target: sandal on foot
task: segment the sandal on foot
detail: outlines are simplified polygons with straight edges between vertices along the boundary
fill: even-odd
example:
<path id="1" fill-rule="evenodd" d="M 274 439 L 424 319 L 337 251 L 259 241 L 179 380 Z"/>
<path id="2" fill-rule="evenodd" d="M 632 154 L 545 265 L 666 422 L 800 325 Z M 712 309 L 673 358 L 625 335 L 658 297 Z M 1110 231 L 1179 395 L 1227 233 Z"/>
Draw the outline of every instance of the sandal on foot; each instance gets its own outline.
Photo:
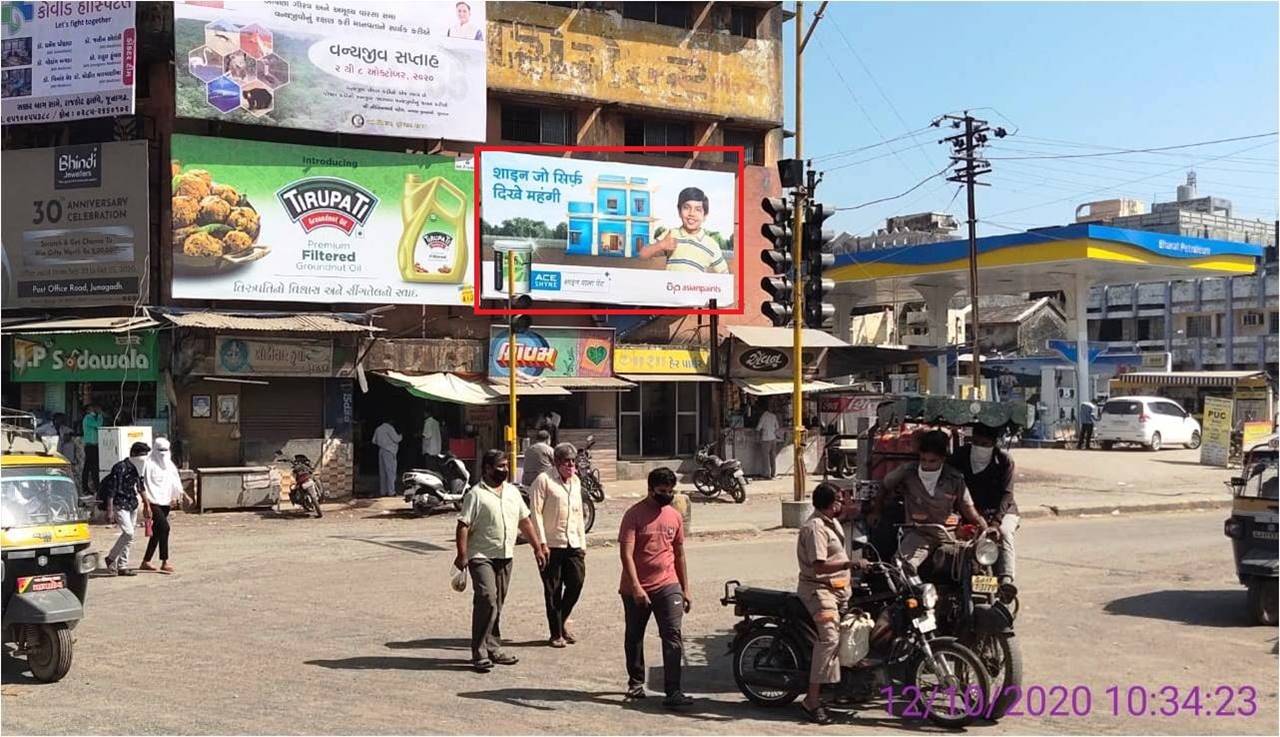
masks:
<path id="1" fill-rule="evenodd" d="M 828 725 L 833 721 L 823 704 L 811 709 L 801 702 L 800 707 L 810 722 L 820 725 Z"/>

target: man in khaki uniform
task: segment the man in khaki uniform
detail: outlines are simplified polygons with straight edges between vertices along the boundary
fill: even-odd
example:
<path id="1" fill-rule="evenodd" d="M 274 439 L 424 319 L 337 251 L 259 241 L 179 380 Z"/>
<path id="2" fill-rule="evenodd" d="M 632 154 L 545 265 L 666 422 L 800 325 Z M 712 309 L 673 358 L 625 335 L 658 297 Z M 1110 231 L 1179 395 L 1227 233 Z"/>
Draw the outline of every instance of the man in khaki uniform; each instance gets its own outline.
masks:
<path id="1" fill-rule="evenodd" d="M 917 462 L 902 464 L 883 480 L 881 501 L 895 494 L 901 494 L 904 502 L 907 524 L 936 524 L 945 525 L 952 512 L 960 514 L 963 519 L 983 529 L 988 525 L 977 511 L 965 483 L 964 475 L 946 463 L 949 441 L 945 432 L 935 430 L 924 434 L 919 441 Z M 927 560 L 938 541 L 938 531 L 926 529 L 906 529 L 897 550 L 898 557 L 914 569 Z"/>
<path id="2" fill-rule="evenodd" d="M 797 556 L 799 567 L 797 592 L 814 620 L 817 636 L 813 647 L 808 692 L 801 706 L 811 721 L 820 724 L 830 723 L 830 718 L 820 700 L 820 689 L 823 684 L 836 683 L 840 681 L 840 666 L 838 660 L 839 634 L 839 620 L 851 594 L 851 570 L 861 564 L 851 562 L 846 552 L 844 530 L 838 518 L 841 511 L 839 490 L 833 484 L 823 483 L 814 488 L 812 504 L 815 511 L 800 529 L 797 540 Z"/>

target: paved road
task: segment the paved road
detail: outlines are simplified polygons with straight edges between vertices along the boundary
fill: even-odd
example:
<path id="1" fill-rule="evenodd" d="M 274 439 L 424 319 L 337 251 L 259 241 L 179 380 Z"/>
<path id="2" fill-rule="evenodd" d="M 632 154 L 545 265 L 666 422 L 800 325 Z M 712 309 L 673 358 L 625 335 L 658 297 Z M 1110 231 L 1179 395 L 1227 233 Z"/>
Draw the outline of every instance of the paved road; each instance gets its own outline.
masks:
<path id="1" fill-rule="evenodd" d="M 793 538 L 781 531 L 747 539 L 701 539 L 690 544 L 695 606 L 684 627 L 688 644 L 686 686 L 700 701 L 683 715 L 667 714 L 651 699 L 640 707 L 623 705 L 616 549 L 603 546 L 590 551 L 588 589 L 574 620 L 583 643 L 566 650 L 546 649 L 539 587 L 527 549 L 521 549 L 504 629 L 522 662 L 483 676 L 466 669 L 468 598 L 448 589 L 450 519 L 412 520 L 362 510 L 313 520 L 234 514 L 178 518 L 175 528 L 177 575 L 98 579 L 91 585 L 89 618 L 80 627 L 74 671 L 59 685 L 34 684 L 8 659 L 2 695 L 4 733 L 619 733 L 812 734 L 793 708 L 773 711 L 748 707 L 733 686 L 725 651 L 734 617 L 716 602 L 726 577 L 785 587 L 793 580 Z M 1034 520 L 1024 527 L 1022 636 L 1029 684 L 1087 686 L 1094 692 L 1093 714 L 1086 717 L 1025 717 L 972 728 L 985 733 L 1276 733 L 1276 630 L 1248 626 L 1218 511 L 1138 516 Z M 1140 685 L 1154 690 L 1164 686 L 1251 685 L 1257 689 L 1257 716 L 1112 718 L 1106 687 Z M 828 732 L 853 734 L 900 729 L 902 724 L 869 707 Z M 659 662 L 656 643 L 650 643 L 650 664 Z M 100 545 L 110 540 L 103 528 L 95 528 Z"/>

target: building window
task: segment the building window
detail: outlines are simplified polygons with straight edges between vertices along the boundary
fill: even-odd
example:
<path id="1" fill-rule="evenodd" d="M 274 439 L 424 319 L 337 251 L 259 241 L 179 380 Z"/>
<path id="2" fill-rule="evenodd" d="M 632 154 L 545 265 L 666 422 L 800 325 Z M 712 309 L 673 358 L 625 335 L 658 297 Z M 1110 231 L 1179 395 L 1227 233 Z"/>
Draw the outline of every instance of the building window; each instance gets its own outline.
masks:
<path id="1" fill-rule="evenodd" d="M 625 124 L 624 145 L 631 146 L 691 146 L 693 139 L 692 124 L 683 122 L 636 119 L 628 119 Z"/>
<path id="2" fill-rule="evenodd" d="M 1137 335 L 1136 340 L 1145 341 L 1162 340 L 1164 337 L 1164 319 L 1161 317 L 1153 318 L 1140 318 L 1137 322 Z"/>
<path id="3" fill-rule="evenodd" d="M 1186 317 L 1186 336 L 1189 338 L 1211 338 L 1214 336 L 1213 323 L 1213 316 L 1209 315 L 1191 315 Z"/>
<path id="4" fill-rule="evenodd" d="M 1274 334 L 1280 326 L 1280 313 L 1276 312 L 1271 312 L 1269 315 L 1269 330 Z"/>
<path id="5" fill-rule="evenodd" d="M 622 2 L 622 16 L 627 19 L 643 21 L 682 28 L 689 28 L 691 23 L 690 2 Z"/>
<path id="6" fill-rule="evenodd" d="M 573 113 L 568 110 L 508 104 L 503 104 L 501 112 L 502 136 L 504 140 L 557 145 L 572 145 L 575 141 L 573 126 Z"/>
<path id="7" fill-rule="evenodd" d="M 764 147 L 763 134 L 749 131 L 724 130 L 724 146 L 743 146 L 745 154 L 745 165 L 764 165 Z M 737 153 L 724 153 L 724 160 L 729 163 L 737 163 Z"/>
<path id="8" fill-rule="evenodd" d="M 1241 316 L 1241 324 L 1245 327 L 1261 327 L 1264 323 L 1264 317 L 1263 313 L 1257 312 L 1244 312 Z"/>
<path id="9" fill-rule="evenodd" d="M 752 39 L 757 38 L 757 29 L 759 21 L 759 14 L 755 8 L 736 6 L 731 7 L 730 32 L 734 35 Z"/>
<path id="10" fill-rule="evenodd" d="M 1124 340 L 1124 320 L 1113 318 L 1098 321 L 1098 331 L 1096 340 L 1110 342 L 1120 341 Z"/>

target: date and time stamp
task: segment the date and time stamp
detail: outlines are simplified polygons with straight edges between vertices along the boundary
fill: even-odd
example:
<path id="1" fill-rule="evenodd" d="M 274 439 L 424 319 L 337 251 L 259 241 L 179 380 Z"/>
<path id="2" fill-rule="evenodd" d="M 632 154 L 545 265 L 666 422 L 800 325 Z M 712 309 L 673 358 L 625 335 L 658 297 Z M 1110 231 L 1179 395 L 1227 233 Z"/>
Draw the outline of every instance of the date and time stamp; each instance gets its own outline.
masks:
<path id="1" fill-rule="evenodd" d="M 1213 718 L 1249 718 L 1259 712 L 1257 688 L 1249 685 L 1176 686 L 1112 685 L 1101 687 L 1056 684 L 1047 685 L 1010 686 L 987 696 L 974 692 L 943 688 L 925 694 L 917 686 L 888 686 L 879 691 L 886 701 L 885 708 L 894 715 L 926 719 L 936 710 L 954 714 L 961 710 L 976 718 L 991 718 L 997 706 L 1003 706 L 1003 718 L 1087 718 L 1091 717 L 1118 718 L 1202 717 Z"/>

